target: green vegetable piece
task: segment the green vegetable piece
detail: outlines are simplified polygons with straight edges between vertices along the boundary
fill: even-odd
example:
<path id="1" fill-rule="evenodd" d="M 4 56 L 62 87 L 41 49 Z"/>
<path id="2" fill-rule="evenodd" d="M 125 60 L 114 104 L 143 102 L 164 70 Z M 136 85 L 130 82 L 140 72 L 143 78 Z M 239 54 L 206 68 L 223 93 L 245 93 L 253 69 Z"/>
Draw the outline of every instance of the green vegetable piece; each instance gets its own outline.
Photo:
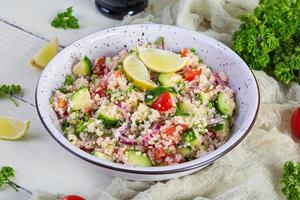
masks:
<path id="1" fill-rule="evenodd" d="M 86 55 L 84 58 L 79 61 L 80 62 L 76 64 L 73 69 L 73 74 L 78 77 L 85 76 L 90 76 L 91 74 L 92 68 L 92 64 L 90 60 Z"/>
<path id="2" fill-rule="evenodd" d="M 110 105 L 107 106 L 107 107 L 99 112 L 98 119 L 101 119 L 103 124 L 106 128 L 116 128 L 121 126 L 122 122 L 122 121 L 119 116 L 115 116 L 110 114 L 110 110 L 115 109 Z"/>
<path id="3" fill-rule="evenodd" d="M 163 73 L 158 76 L 158 80 L 162 86 L 168 87 L 177 85 L 178 82 L 182 80 L 182 78 L 179 74 L 173 73 Z"/>
<path id="4" fill-rule="evenodd" d="M 191 147 L 180 147 L 179 146 L 178 151 L 183 157 L 188 158 L 192 158 L 194 155 L 194 153 Z"/>
<path id="5" fill-rule="evenodd" d="M 233 112 L 235 108 L 235 103 L 233 99 L 233 98 L 228 97 L 228 95 L 222 92 L 220 92 L 217 97 L 216 104 L 216 108 L 220 114 L 226 115 L 228 116 L 232 116 Z"/>
<path id="6" fill-rule="evenodd" d="M 128 159 L 126 163 L 126 164 L 134 166 L 151 167 L 152 165 L 152 163 L 149 157 L 143 153 L 139 151 L 133 150 L 129 150 L 125 153 L 128 155 Z"/>
<path id="7" fill-rule="evenodd" d="M 89 90 L 88 88 L 83 88 L 78 90 L 72 95 L 70 103 L 70 105 L 73 111 L 74 110 L 81 110 L 86 108 L 91 105 L 91 99 L 90 95 Z"/>
<path id="8" fill-rule="evenodd" d="M 186 116 L 190 115 L 193 111 L 190 105 L 182 102 L 178 104 L 175 115 L 180 116 Z"/>
<path id="9" fill-rule="evenodd" d="M 73 84 L 74 80 L 74 77 L 70 74 L 66 76 L 64 84 L 66 85 L 64 86 L 69 86 Z"/>
<path id="10" fill-rule="evenodd" d="M 213 130 L 216 134 L 224 136 L 224 137 L 229 135 L 230 129 L 230 124 L 228 119 L 224 119 L 224 121 L 222 123 L 218 124 L 211 128 L 213 129 Z"/>
<path id="11" fill-rule="evenodd" d="M 95 151 L 97 150 L 94 151 L 90 154 L 94 155 L 94 156 L 99 158 L 103 160 L 111 161 L 112 159 L 107 155 L 99 151 Z"/>
<path id="12" fill-rule="evenodd" d="M 289 161 L 285 163 L 283 167 L 283 175 L 281 181 L 283 184 L 282 192 L 286 197 L 289 200 L 299 200 L 300 198 L 300 162 L 296 163 L 291 162 L 293 161 Z"/>
<path id="13" fill-rule="evenodd" d="M 21 92 L 22 90 L 20 85 L 14 85 L 16 84 L 8 85 L 2 84 L 4 85 L 0 85 L 0 98 L 6 98 L 13 102 L 16 105 L 14 106 L 18 106 L 18 105 L 14 98 L 13 99 L 13 95 L 17 95 L 22 93 Z"/>
<path id="14" fill-rule="evenodd" d="M 58 13 L 56 17 L 52 20 L 51 25 L 52 26 L 56 28 L 61 28 L 66 29 L 70 28 L 71 29 L 79 29 L 78 19 L 73 16 L 73 9 L 74 8 L 70 7 L 66 9 L 66 11 L 59 13 Z"/>
<path id="15" fill-rule="evenodd" d="M 189 130 L 183 134 L 182 138 L 182 142 L 185 143 L 187 143 L 193 146 L 199 146 L 201 145 L 200 136 L 200 135 L 195 133 L 194 130 L 191 129 Z"/>
<path id="16" fill-rule="evenodd" d="M 177 94 L 177 92 L 175 88 L 173 87 L 164 87 L 161 86 L 157 87 L 153 89 L 146 92 L 145 97 L 145 101 L 147 105 L 151 105 L 161 94 L 165 92 L 169 92 L 174 95 L 175 94 Z"/>
<path id="17" fill-rule="evenodd" d="M 84 132 L 86 128 L 86 126 L 85 126 L 83 121 L 79 121 L 76 125 L 75 128 L 75 132 L 78 136 L 81 132 Z"/>

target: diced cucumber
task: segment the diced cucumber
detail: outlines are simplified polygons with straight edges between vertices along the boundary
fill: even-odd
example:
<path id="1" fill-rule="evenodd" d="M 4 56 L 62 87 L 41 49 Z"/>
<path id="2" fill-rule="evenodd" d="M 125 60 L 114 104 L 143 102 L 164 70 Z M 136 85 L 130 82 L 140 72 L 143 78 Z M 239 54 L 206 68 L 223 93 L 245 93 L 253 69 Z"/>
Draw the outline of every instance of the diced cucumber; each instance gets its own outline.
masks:
<path id="1" fill-rule="evenodd" d="M 230 131 L 230 127 L 229 120 L 227 119 L 223 119 L 225 120 L 221 123 L 216 125 L 217 126 L 212 127 L 212 128 L 216 134 L 224 136 L 228 136 Z"/>
<path id="2" fill-rule="evenodd" d="M 70 105 L 73 111 L 74 110 L 81 110 L 91 105 L 91 99 L 90 95 L 89 90 L 88 88 L 83 88 L 78 90 L 72 95 Z"/>
<path id="3" fill-rule="evenodd" d="M 107 155 L 99 151 L 96 150 L 92 152 L 92 156 L 93 154 L 94 156 L 99 158 L 103 160 L 106 160 L 111 161 L 112 160 L 111 157 L 110 157 Z"/>
<path id="4" fill-rule="evenodd" d="M 149 157 L 141 152 L 139 151 L 133 150 L 129 150 L 125 153 L 128 155 L 128 159 L 126 163 L 126 164 L 134 166 L 141 166 L 148 167 L 152 166 L 152 163 Z"/>
<path id="5" fill-rule="evenodd" d="M 85 76 L 89 76 L 91 75 L 92 65 L 91 61 L 90 60 L 86 55 L 85 57 L 80 60 L 79 63 L 76 64 L 73 69 L 73 74 L 78 77 Z"/>
<path id="6" fill-rule="evenodd" d="M 103 109 L 103 110 L 99 112 L 98 119 L 101 119 L 103 124 L 106 128 L 116 128 L 120 126 L 122 121 L 118 118 L 115 116 L 109 114 L 108 109 Z"/>
<path id="7" fill-rule="evenodd" d="M 231 99 L 226 93 L 220 92 L 219 91 L 216 101 L 216 108 L 220 114 L 226 115 L 228 116 L 232 116 L 233 112 L 235 108 L 235 103 L 232 97 Z"/>
<path id="8" fill-rule="evenodd" d="M 182 77 L 178 74 L 174 73 L 163 73 L 158 76 L 158 80 L 162 86 L 168 87 L 173 86 L 175 86 L 181 79 L 182 81 Z"/>
<path id="9" fill-rule="evenodd" d="M 190 130 L 183 134 L 182 139 L 183 142 L 186 143 L 187 143 L 193 146 L 201 146 L 201 136 L 193 131 L 191 128 Z"/>
<path id="10" fill-rule="evenodd" d="M 160 86 L 158 87 L 157 87 L 153 89 L 146 92 L 145 97 L 145 101 L 147 105 L 151 105 L 162 93 L 166 92 L 170 92 L 172 94 L 177 94 L 177 92 L 175 88 L 173 87 L 164 87 Z"/>
<path id="11" fill-rule="evenodd" d="M 175 114 L 179 116 L 181 116 L 190 115 L 193 111 L 192 107 L 188 104 L 183 102 L 182 102 L 178 104 L 177 109 Z"/>
<path id="12" fill-rule="evenodd" d="M 201 104 L 208 104 L 206 103 L 210 102 L 211 98 L 212 98 L 211 94 L 207 92 L 208 93 L 203 92 L 198 95 L 199 100 L 203 103 Z"/>
<path id="13" fill-rule="evenodd" d="M 180 147 L 179 146 L 178 151 L 182 156 L 186 158 L 190 158 L 193 157 L 193 153 L 194 155 L 192 148 L 190 147 Z"/>

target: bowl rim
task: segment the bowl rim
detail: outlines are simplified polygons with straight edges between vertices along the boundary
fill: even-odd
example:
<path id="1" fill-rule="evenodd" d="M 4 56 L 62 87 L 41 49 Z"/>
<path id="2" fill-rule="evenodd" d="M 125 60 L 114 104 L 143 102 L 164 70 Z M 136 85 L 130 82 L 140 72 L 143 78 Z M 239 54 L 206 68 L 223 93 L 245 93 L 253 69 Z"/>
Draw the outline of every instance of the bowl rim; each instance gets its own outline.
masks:
<path id="1" fill-rule="evenodd" d="M 132 174 L 151 175 L 156 175 L 173 174 L 187 171 L 206 166 L 212 163 L 229 152 L 237 146 L 248 134 L 251 130 L 255 123 L 258 113 L 260 106 L 260 92 L 258 84 L 253 72 L 248 68 L 250 74 L 255 82 L 255 88 L 257 93 L 257 97 L 255 113 L 249 126 L 243 132 L 236 141 L 223 151 L 222 151 L 211 158 L 194 164 L 189 166 L 184 166 L 173 169 L 167 169 L 169 166 L 149 167 L 138 167 L 130 166 L 123 164 L 100 160 L 95 161 L 87 156 L 84 156 L 89 154 L 81 150 L 82 154 L 76 152 L 68 147 L 53 134 L 45 121 L 44 121 L 42 113 L 39 106 L 38 93 L 41 78 L 45 72 L 45 69 L 41 74 L 36 86 L 35 93 L 35 102 L 38 115 L 42 123 L 47 131 L 56 142 L 61 146 L 72 154 L 88 162 L 101 167 L 108 169 Z M 220 44 L 236 58 L 248 66 L 232 49 L 226 46 L 226 45 L 215 39 L 203 34 L 203 33 L 181 28 L 176 26 L 157 24 L 134 24 L 130 25 L 123 25 L 100 30 L 100 31 L 85 35 L 85 36 L 78 39 L 68 45 L 57 54 L 54 58 L 58 55 L 63 53 L 66 49 L 70 47 L 75 43 L 79 42 L 93 35 L 99 34 L 103 36 L 107 34 L 108 31 L 113 30 L 120 29 L 128 27 L 134 27 L 139 28 L 139 26 L 149 26 L 155 27 L 176 29 L 176 30 L 189 32 L 190 34 L 194 34 L 198 36 L 206 38 Z M 185 163 L 190 163 L 193 161 L 190 161 L 182 163 L 173 165 L 170 166 L 175 166 L 180 166 Z M 52 62 L 51 61 L 46 67 Z M 194 161 L 198 159 L 194 159 Z"/>

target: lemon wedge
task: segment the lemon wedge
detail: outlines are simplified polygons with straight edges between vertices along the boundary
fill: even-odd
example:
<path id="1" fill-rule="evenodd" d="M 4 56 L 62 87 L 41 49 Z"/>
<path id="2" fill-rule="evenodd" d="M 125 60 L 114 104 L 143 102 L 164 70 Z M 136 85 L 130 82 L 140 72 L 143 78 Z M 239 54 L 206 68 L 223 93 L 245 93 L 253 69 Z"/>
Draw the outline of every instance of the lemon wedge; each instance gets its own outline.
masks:
<path id="1" fill-rule="evenodd" d="M 188 62 L 191 59 L 188 57 L 183 57 L 179 54 L 174 53 L 170 51 L 159 49 L 147 48 L 141 47 L 137 47 L 137 49 L 138 55 L 141 60 L 147 67 L 156 72 L 163 73 L 169 73 L 176 72 L 185 67 Z"/>
<path id="2" fill-rule="evenodd" d="M 36 56 L 35 56 L 29 60 L 29 64 L 35 67 L 40 68 L 44 68 L 58 52 L 59 48 L 59 45 L 58 38 L 56 37 L 50 41 L 38 52 Z"/>
<path id="3" fill-rule="evenodd" d="M 133 82 L 134 85 L 142 89 L 148 90 L 153 88 L 157 86 L 150 78 L 150 75 L 147 68 L 146 67 L 143 63 L 144 62 L 140 61 L 136 55 L 137 54 L 130 54 L 124 59 L 123 64 L 123 69 L 125 74 L 129 81 Z"/>
<path id="4" fill-rule="evenodd" d="M 25 136 L 27 133 L 29 129 L 30 125 L 30 121 L 22 121 L 17 119 L 0 116 L 0 139 L 13 140 L 17 140 Z"/>

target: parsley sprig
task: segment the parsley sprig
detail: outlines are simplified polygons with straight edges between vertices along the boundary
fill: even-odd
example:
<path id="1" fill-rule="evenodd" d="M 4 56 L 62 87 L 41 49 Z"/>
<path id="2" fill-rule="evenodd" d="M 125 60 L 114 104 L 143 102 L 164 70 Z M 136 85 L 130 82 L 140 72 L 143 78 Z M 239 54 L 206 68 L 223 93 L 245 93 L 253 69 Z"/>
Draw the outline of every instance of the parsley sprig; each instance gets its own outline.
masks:
<path id="1" fill-rule="evenodd" d="M 11 181 L 11 177 L 12 179 L 15 175 L 14 169 L 11 167 L 7 166 L 3 166 L 1 169 L 0 174 L 0 188 L 4 185 L 8 185 L 13 188 L 17 191 L 18 191 L 17 186 L 16 184 Z"/>
<path id="2" fill-rule="evenodd" d="M 253 13 L 248 13 L 242 16 L 241 19 L 242 23 L 238 31 L 235 32 L 233 38 L 233 48 L 246 62 L 250 68 L 264 71 L 283 83 L 287 84 L 293 81 L 300 83 L 300 13 L 300 0 L 261 0 L 259 6 L 255 9 Z"/>
<path id="3" fill-rule="evenodd" d="M 18 105 L 14 99 L 13 100 L 13 95 L 20 94 L 21 92 L 21 86 L 19 85 L 11 84 L 13 85 L 8 85 L 2 84 L 4 85 L 0 85 L 0 98 L 7 98 L 13 102 L 17 107 Z"/>
<path id="4" fill-rule="evenodd" d="M 282 180 L 281 180 L 284 185 L 284 186 L 282 189 L 283 194 L 286 196 L 287 200 L 299 200 L 300 198 L 300 162 L 296 163 L 291 162 L 293 161 L 289 161 L 285 163 L 283 169 L 283 175 Z"/>
<path id="5" fill-rule="evenodd" d="M 52 20 L 51 24 L 53 27 L 58 28 L 69 29 L 67 28 L 74 29 L 79 29 L 78 19 L 73 16 L 73 7 L 70 7 L 66 9 L 66 11 L 57 14 L 57 16 Z"/>

